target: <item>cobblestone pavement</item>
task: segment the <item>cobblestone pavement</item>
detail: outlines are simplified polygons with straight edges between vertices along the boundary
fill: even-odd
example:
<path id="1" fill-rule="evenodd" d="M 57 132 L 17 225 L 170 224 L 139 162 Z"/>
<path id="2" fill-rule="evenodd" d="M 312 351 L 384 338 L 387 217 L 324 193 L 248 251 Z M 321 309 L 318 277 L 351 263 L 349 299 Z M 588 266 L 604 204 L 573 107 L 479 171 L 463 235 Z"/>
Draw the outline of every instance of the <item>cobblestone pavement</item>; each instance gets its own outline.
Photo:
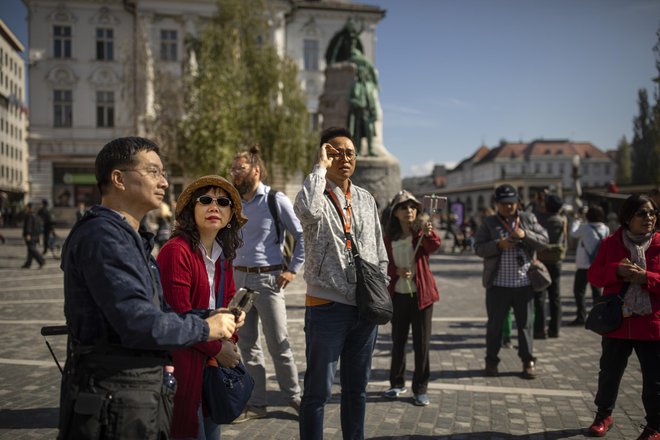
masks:
<path id="1" fill-rule="evenodd" d="M 581 328 L 563 327 L 559 339 L 535 340 L 534 352 L 538 359 L 538 379 L 530 381 L 520 378 L 521 364 L 515 349 L 501 349 L 500 377 L 487 378 L 482 375 L 485 352 L 485 321 L 484 290 L 481 286 L 481 260 L 474 255 L 441 252 L 432 257 L 432 269 L 436 277 L 441 297 L 434 310 L 431 360 L 430 405 L 422 408 L 412 405 L 410 392 L 397 401 L 386 401 L 379 396 L 387 388 L 391 346 L 389 326 L 381 326 L 375 353 L 368 394 L 366 437 L 375 439 L 580 439 L 593 418 L 600 345 L 598 336 Z M 1 229 L 8 242 L 0 247 L 0 439 L 54 439 L 56 435 L 60 375 L 39 332 L 41 326 L 63 324 L 63 278 L 58 262 L 51 255 L 43 269 L 20 270 L 26 251 L 18 229 Z M 272 368 L 269 363 L 269 413 L 267 418 L 222 427 L 222 439 L 297 439 L 297 417 L 278 391 Z M 606 437 L 610 439 L 635 439 L 638 435 L 644 414 L 641 402 L 641 373 L 636 358 L 632 356 L 623 379 L 615 412 L 615 426 Z M 304 283 L 300 276 L 287 290 L 289 331 L 302 382 L 305 367 L 303 319 L 304 309 Z M 564 265 L 562 275 L 563 323 L 574 319 L 572 283 L 575 266 L 570 258 Z M 339 385 L 336 381 L 333 398 L 326 407 L 325 439 L 341 439 L 339 416 Z M 64 358 L 64 337 L 51 337 L 51 342 L 60 360 Z M 410 348 L 407 365 L 412 366 L 412 352 Z"/>

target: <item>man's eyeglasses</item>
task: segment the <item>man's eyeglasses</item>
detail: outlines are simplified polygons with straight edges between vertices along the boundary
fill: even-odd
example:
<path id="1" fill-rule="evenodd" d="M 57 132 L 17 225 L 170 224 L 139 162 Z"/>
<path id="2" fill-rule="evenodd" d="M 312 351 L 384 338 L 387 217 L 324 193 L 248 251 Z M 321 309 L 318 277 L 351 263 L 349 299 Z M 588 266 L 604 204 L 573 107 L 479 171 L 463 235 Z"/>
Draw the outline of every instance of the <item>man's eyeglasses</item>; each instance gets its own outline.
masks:
<path id="1" fill-rule="evenodd" d="M 328 158 L 337 159 L 344 157 L 347 159 L 345 160 L 351 161 L 355 159 L 356 155 L 354 150 L 342 149 L 335 148 L 336 152 L 328 152 L 327 154 Z"/>
<path id="2" fill-rule="evenodd" d="M 132 171 L 137 173 L 143 176 L 149 176 L 155 180 L 162 178 L 168 179 L 168 173 L 164 170 L 162 170 L 156 167 L 148 167 L 143 169 L 120 169 L 120 171 L 125 172 Z"/>
<path id="3" fill-rule="evenodd" d="M 652 218 L 656 218 L 658 214 L 658 210 L 650 210 L 642 209 L 636 212 L 635 212 L 634 216 L 640 218 L 646 218 L 647 216 Z"/>
<path id="4" fill-rule="evenodd" d="M 218 206 L 223 207 L 231 206 L 232 202 L 228 197 L 222 197 L 214 198 L 210 196 L 206 195 L 202 195 L 195 200 L 202 205 L 209 205 L 215 201 Z"/>
<path id="5" fill-rule="evenodd" d="M 242 166 L 238 167 L 234 167 L 230 168 L 230 174 L 235 175 L 239 175 L 247 173 L 251 168 L 252 167 L 246 166 Z"/>

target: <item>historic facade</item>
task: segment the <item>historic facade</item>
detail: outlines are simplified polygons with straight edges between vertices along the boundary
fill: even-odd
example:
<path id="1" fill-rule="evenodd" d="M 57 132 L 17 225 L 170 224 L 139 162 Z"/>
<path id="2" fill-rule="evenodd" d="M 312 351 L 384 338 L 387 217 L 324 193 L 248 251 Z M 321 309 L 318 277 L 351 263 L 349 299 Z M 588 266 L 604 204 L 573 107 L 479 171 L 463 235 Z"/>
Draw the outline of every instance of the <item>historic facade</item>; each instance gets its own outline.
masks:
<path id="1" fill-rule="evenodd" d="M 71 210 L 79 201 L 90 203 L 97 199 L 92 163 L 99 149 L 111 138 L 129 135 L 146 135 L 155 114 L 156 98 L 164 78 L 179 78 L 194 61 L 185 44 L 187 35 L 197 35 L 205 20 L 215 13 L 215 0 L 192 0 L 185 2 L 169 0 L 82 0 L 74 3 L 55 0 L 23 0 L 29 11 L 28 30 L 29 34 L 30 96 L 29 170 L 32 198 L 49 198 L 62 213 Z M 321 126 L 318 117 L 318 99 L 323 89 L 326 47 L 330 39 L 345 23 L 349 17 L 364 23 L 363 42 L 367 56 L 373 59 L 375 51 L 375 29 L 385 12 L 377 7 L 353 4 L 345 1 L 294 1 L 272 0 L 267 2 L 270 15 L 271 37 L 280 53 L 289 55 L 298 63 L 300 80 L 305 91 L 312 127 Z"/>
<path id="2" fill-rule="evenodd" d="M 568 203 L 573 202 L 575 179 L 577 175 L 582 189 L 599 188 L 604 189 L 610 181 L 616 178 L 616 163 L 612 157 L 589 142 L 576 142 L 564 140 L 536 140 L 529 143 L 515 143 L 503 142 L 492 149 L 482 145 L 469 157 L 460 162 L 455 168 L 447 172 L 445 187 L 436 186 L 431 190 L 426 186 L 424 192 L 446 196 L 465 217 L 476 216 L 485 208 L 492 205 L 491 198 L 494 188 L 503 183 L 509 183 L 517 187 L 525 204 L 530 202 L 535 192 L 547 188 L 563 196 Z M 416 194 L 423 195 L 414 189 L 410 188 Z"/>
<path id="3" fill-rule="evenodd" d="M 4 22 L 0 19 L 0 168 L 0 190 L 4 193 L 0 202 L 0 208 L 8 208 L 9 203 L 22 201 L 24 194 L 28 192 L 28 179 L 27 160 L 28 156 L 27 137 L 28 120 L 26 102 L 26 77 L 22 55 L 24 48 L 19 40 Z"/>

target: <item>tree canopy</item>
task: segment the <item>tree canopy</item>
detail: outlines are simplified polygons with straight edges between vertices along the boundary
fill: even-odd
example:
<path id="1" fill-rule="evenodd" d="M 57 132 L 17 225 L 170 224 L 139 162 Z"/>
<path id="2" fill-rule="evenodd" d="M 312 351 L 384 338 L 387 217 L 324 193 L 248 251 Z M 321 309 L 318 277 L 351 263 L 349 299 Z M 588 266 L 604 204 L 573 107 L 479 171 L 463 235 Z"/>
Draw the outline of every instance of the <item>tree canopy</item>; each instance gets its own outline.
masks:
<path id="1" fill-rule="evenodd" d="M 185 80 L 184 115 L 178 127 L 178 153 L 185 172 L 191 174 L 219 173 L 226 176 L 235 152 L 255 144 L 259 144 L 266 164 L 277 164 L 288 174 L 307 166 L 313 151 L 305 98 L 298 81 L 296 65 L 289 57 L 279 55 L 272 41 L 271 30 L 268 25 L 269 11 L 263 0 L 217 0 L 217 12 L 204 27 L 200 37 L 188 40 L 189 47 L 194 53 L 196 64 Z"/>

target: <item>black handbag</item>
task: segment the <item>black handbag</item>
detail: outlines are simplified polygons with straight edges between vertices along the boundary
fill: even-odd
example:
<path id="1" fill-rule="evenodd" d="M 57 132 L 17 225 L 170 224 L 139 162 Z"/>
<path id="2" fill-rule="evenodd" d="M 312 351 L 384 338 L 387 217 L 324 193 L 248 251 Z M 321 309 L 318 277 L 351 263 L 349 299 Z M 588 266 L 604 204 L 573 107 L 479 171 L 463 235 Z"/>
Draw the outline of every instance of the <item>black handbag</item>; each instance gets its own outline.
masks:
<path id="1" fill-rule="evenodd" d="M 356 303 L 359 315 L 366 320 L 377 325 L 383 325 L 391 321 L 393 313 L 393 306 L 391 297 L 388 288 L 388 283 L 387 279 L 378 266 L 362 259 L 358 252 L 357 245 L 350 232 L 345 232 L 346 240 L 351 244 L 350 248 L 355 263 L 356 279 Z M 329 199 L 335 209 L 343 222 L 343 214 L 340 207 L 336 204 L 328 191 L 324 192 Z"/>
<path id="2" fill-rule="evenodd" d="M 622 311 L 623 299 L 630 283 L 624 283 L 620 293 L 616 295 L 604 295 L 598 298 L 589 313 L 585 323 L 585 328 L 598 334 L 603 335 L 613 331 L 617 329 L 621 326 L 623 318 Z"/>
<path id="3" fill-rule="evenodd" d="M 243 411 L 246 407 L 254 387 L 254 381 L 248 373 L 243 363 L 239 362 L 238 366 L 231 368 L 207 365 L 204 369 L 203 376 L 203 386 L 202 393 L 205 404 L 210 417 L 216 424 L 228 424 L 234 421 Z"/>

